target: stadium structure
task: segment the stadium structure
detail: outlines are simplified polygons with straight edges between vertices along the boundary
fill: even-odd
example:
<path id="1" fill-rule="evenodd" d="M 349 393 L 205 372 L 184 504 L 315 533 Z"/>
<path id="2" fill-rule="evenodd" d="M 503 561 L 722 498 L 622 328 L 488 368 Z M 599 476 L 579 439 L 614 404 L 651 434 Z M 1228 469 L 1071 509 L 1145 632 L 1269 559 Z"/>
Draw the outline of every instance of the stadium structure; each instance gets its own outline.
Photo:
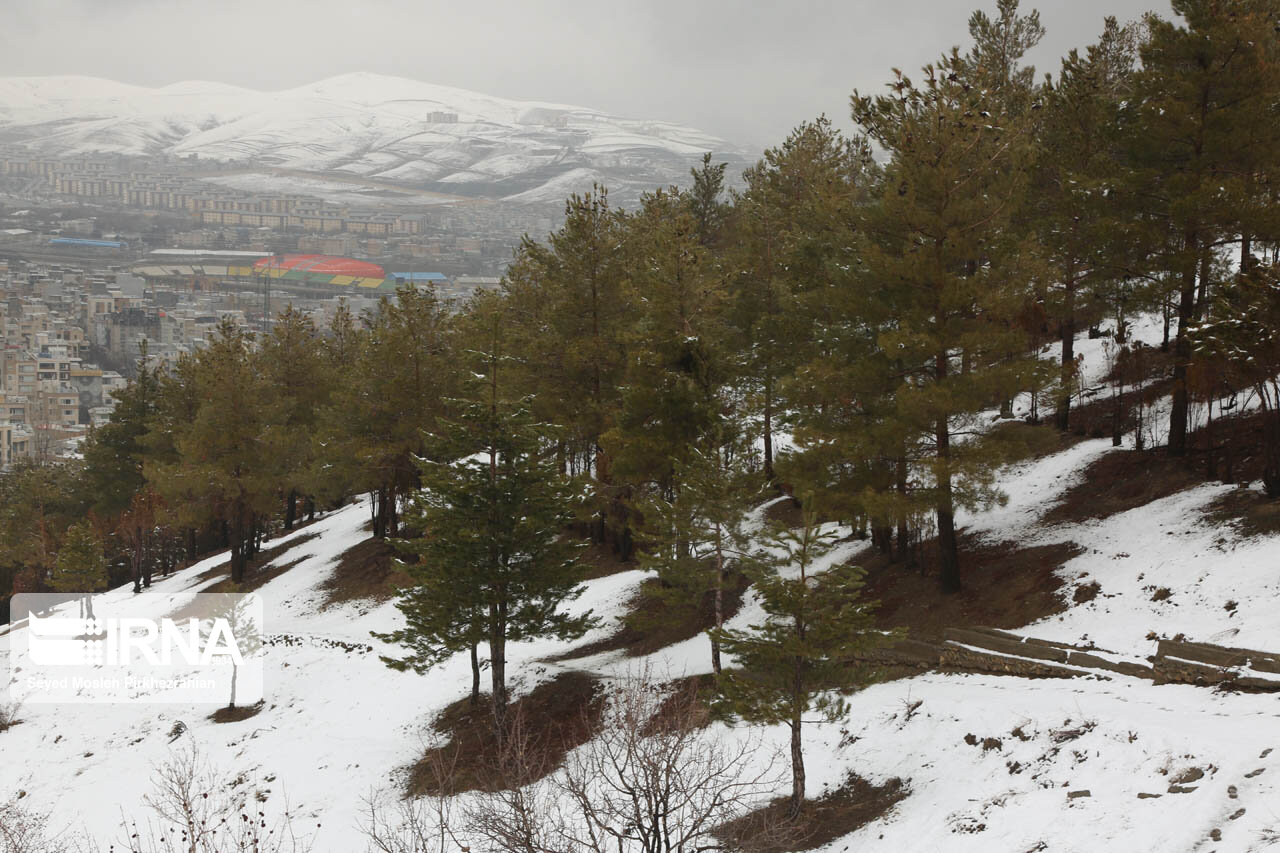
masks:
<path id="1" fill-rule="evenodd" d="M 346 257 L 315 254 L 295 254 L 275 255 L 251 252 L 164 249 L 154 251 L 132 269 L 134 273 L 148 279 L 175 284 L 186 284 L 201 289 L 214 283 L 259 287 L 269 282 L 272 287 L 304 291 L 340 292 L 344 290 L 391 291 L 404 284 L 442 284 L 447 278 L 440 273 L 422 272 L 388 272 L 379 264 Z"/>

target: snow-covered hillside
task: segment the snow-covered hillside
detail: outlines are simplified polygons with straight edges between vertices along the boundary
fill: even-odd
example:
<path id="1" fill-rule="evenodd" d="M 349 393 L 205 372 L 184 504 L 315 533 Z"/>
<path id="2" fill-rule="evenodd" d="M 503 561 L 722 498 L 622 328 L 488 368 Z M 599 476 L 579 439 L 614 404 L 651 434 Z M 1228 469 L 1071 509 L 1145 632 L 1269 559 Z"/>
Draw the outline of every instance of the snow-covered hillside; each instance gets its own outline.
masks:
<path id="1" fill-rule="evenodd" d="M 695 129 L 664 122 L 621 118 L 583 107 L 532 101 L 517 101 L 395 77 L 355 72 L 282 92 L 261 92 L 208 82 L 186 82 L 154 89 L 83 77 L 0 78 L 0 141 L 52 156 L 107 152 L 135 155 L 163 154 L 250 162 L 253 166 L 344 173 L 446 192 L 489 197 L 519 196 L 518 201 L 562 201 L 567 177 L 604 179 L 622 195 L 686 178 L 688 168 L 705 150 L 737 163 L 743 153 L 725 141 Z M 589 182 L 573 181 L 572 190 L 590 189 Z"/>
<path id="2" fill-rule="evenodd" d="M 1259 851 L 1280 843 L 1280 699 L 1123 677 L 1032 680 L 1006 676 L 930 673 L 881 683 L 853 696 L 846 720 L 806 728 L 810 796 L 839 787 L 850 771 L 875 783 L 901 778 L 909 794 L 885 815 L 821 849 L 832 853 L 848 850 L 937 851 Z M 0 734 L 0 798 L 26 791 L 24 802 L 53 811 L 54 823 L 109 835 L 123 804 L 134 805 L 149 788 L 149 769 L 168 755 L 174 722 L 221 768 L 270 782 L 272 797 L 287 795 L 295 810 L 324 824 L 321 851 L 354 851 L 365 847 L 356 825 L 360 795 L 372 789 L 402 789 L 404 768 L 421 755 L 435 712 L 467 694 L 471 680 L 465 654 L 425 676 L 390 671 L 377 656 L 395 652 L 368 635 L 400 624 L 392 603 L 357 602 L 326 607 L 324 586 L 341 554 L 366 538 L 367 507 L 353 504 L 268 547 L 285 544 L 274 565 L 295 564 L 260 588 L 267 605 L 266 633 L 293 639 L 266 649 L 268 705 L 244 722 L 213 724 L 206 709 L 177 706 L 26 706 L 20 724 Z M 1280 650 L 1280 537 L 1244 533 L 1214 520 L 1208 505 L 1236 486 L 1199 485 L 1107 519 L 1052 522 L 1045 517 L 1080 479 L 1087 464 L 1117 452 L 1107 440 L 1088 440 L 1012 468 L 1002 480 L 1011 500 L 1003 507 L 963 517 L 964 528 L 978 539 L 1027 545 L 1073 541 L 1081 550 L 1059 569 L 1068 598 L 1077 581 L 1097 581 L 1098 595 L 1024 628 L 1031 636 L 1074 642 L 1090 639 L 1122 656 L 1138 658 L 1154 651 L 1151 634 Z M 660 672 L 685 676 L 710 670 L 706 637 L 697 637 L 638 660 L 616 652 L 552 663 L 569 645 L 550 641 L 520 644 L 509 650 L 518 695 L 569 669 L 617 679 L 647 663 Z M 593 608 L 605 621 L 575 647 L 609 636 L 644 573 L 628 571 L 592 580 L 574 609 Z M 225 560 L 217 556 L 160 582 L 161 588 L 197 590 L 217 581 L 200 575 Z M 757 622 L 762 612 L 749 593 L 733 624 Z M 1154 583 L 1172 588 L 1172 596 L 1155 602 L 1148 588 Z M 834 558 L 857 558 L 861 543 L 849 541 Z M 768 730 L 766 739 L 783 747 L 786 731 Z M 0 656 L 8 653 L 8 638 L 0 633 Z"/>

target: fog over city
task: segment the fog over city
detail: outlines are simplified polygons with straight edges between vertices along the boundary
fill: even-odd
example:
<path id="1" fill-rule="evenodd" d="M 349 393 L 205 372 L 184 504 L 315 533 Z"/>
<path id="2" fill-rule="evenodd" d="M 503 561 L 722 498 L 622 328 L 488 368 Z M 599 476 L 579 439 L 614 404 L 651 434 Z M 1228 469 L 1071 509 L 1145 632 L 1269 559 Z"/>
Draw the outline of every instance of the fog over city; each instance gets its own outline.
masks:
<path id="1" fill-rule="evenodd" d="M 659 118 L 704 129 L 742 145 L 760 148 L 777 143 L 799 122 L 823 113 L 846 124 L 850 90 L 878 91 L 895 65 L 910 73 L 963 39 L 971 4 L 948 0 L 755 2 L 658 0 L 644 3 L 606 4 L 576 0 L 468 4 L 395 0 L 224 0 L 27 0 L 6 5 L 6 23 L 0 35 L 0 76 L 79 74 L 156 87 L 185 80 L 210 80 L 259 89 L 284 89 L 350 71 L 375 71 L 512 98 L 576 104 L 634 118 Z M 1154 5 L 1152 0 L 1057 0 L 1038 4 L 1047 34 L 1030 56 L 1041 72 L 1057 70 L 1057 56 L 1097 38 L 1105 14 L 1134 20 Z"/>

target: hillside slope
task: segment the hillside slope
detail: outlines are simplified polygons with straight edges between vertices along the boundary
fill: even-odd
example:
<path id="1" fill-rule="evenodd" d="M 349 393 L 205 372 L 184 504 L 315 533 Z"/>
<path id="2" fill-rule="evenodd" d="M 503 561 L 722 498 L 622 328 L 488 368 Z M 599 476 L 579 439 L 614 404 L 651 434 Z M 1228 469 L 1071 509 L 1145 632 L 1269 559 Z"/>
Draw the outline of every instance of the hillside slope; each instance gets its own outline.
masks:
<path id="1" fill-rule="evenodd" d="M 932 672 L 881 683 L 854 695 L 846 720 L 807 728 L 810 796 L 840 787 L 851 772 L 876 784 L 900 777 L 909 794 L 886 814 L 822 850 L 951 851 L 1259 851 L 1280 840 L 1280 708 L 1276 697 L 1153 683 L 1120 675 L 1059 680 Z M 56 825 L 85 826 L 101 838 L 111 837 L 123 805 L 133 812 L 150 786 L 150 768 L 170 754 L 170 731 L 177 720 L 218 767 L 265 781 L 271 797 L 287 796 L 296 811 L 323 824 L 320 851 L 363 850 L 357 823 L 360 796 L 372 789 L 403 790 L 409 768 L 435 736 L 429 729 L 435 713 L 468 693 L 471 673 L 462 655 L 425 676 L 393 672 L 378 657 L 396 652 L 369 636 L 401 623 L 392 603 L 363 600 L 328 606 L 325 584 L 337 569 L 339 555 L 366 539 L 367 507 L 357 503 L 267 547 L 282 546 L 272 565 L 289 567 L 259 589 L 267 604 L 266 633 L 290 638 L 266 649 L 268 701 L 262 713 L 237 723 L 213 723 L 206 709 L 176 706 L 26 706 L 20 724 L 0 734 L 0 798 L 23 790 L 25 801 L 52 812 Z M 1097 439 L 1079 441 L 1005 471 L 1006 505 L 962 519 L 970 541 L 1027 545 L 1072 542 L 1080 551 L 1058 569 L 1066 609 L 1024 627 L 1028 635 L 1071 642 L 1094 642 L 1126 659 L 1152 654 L 1156 635 L 1280 650 L 1279 537 L 1224 522 L 1211 508 L 1239 486 L 1195 485 L 1105 518 L 1065 518 L 1055 509 L 1078 488 L 1104 492 L 1114 484 L 1086 479 L 1092 462 L 1131 452 Z M 619 678 L 645 665 L 673 677 L 710 671 L 707 640 L 700 636 L 637 659 L 616 651 L 563 661 L 570 643 L 522 643 L 509 650 L 517 695 L 567 670 Z M 627 570 L 590 581 L 575 609 L 593 608 L 604 623 L 572 647 L 599 641 L 613 633 L 644 573 Z M 165 589 L 201 590 L 220 579 L 207 572 L 225 559 L 217 556 L 158 583 Z M 749 592 L 733 624 L 758 621 L 760 608 Z M 850 539 L 832 559 L 860 559 L 862 544 Z M 1092 600 L 1072 601 L 1075 587 L 1097 582 Z M 768 730 L 766 741 L 783 747 L 786 733 Z M 0 633 L 0 656 L 8 653 L 8 638 Z"/>

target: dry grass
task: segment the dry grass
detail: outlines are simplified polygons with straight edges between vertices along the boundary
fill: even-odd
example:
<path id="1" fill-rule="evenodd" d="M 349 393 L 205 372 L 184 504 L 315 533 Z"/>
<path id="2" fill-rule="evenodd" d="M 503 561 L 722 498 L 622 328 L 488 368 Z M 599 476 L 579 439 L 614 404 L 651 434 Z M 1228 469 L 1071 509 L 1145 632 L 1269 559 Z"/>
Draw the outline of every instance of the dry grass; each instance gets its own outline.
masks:
<path id="1" fill-rule="evenodd" d="M 473 790 L 492 791 L 514 784 L 525 785 L 554 771 L 568 752 L 586 742 L 597 733 L 605 706 L 601 686 L 595 677 L 580 672 L 566 672 L 511 703 L 507 711 L 509 719 L 518 720 L 529 738 L 525 746 L 537 755 L 523 755 L 522 766 L 539 768 L 537 776 L 518 780 L 506 779 L 500 766 L 499 745 L 488 696 L 481 696 L 478 703 L 472 704 L 469 698 L 453 703 L 440 712 L 434 723 L 435 730 L 448 738 L 445 744 L 427 750 L 411 769 L 408 794 L 415 797 L 442 793 L 452 795 Z M 452 771 L 442 780 L 435 771 L 444 760 Z M 440 790 L 442 781 L 447 789 Z"/>
<path id="2" fill-rule="evenodd" d="M 300 558 L 282 566 L 267 566 L 286 552 L 318 538 L 319 533 L 308 533 L 271 548 L 262 550 L 249 561 L 244 582 L 240 585 L 240 591 L 253 591 L 297 564 L 307 557 Z M 222 577 L 221 581 L 202 591 L 207 592 L 230 592 L 232 585 L 229 577 L 230 571 L 230 560 L 202 572 L 199 576 L 200 581 L 207 581 Z"/>
<path id="3" fill-rule="evenodd" d="M 1122 450 L 1104 454 L 1088 465 L 1080 482 L 1065 492 L 1060 502 L 1046 513 L 1042 520 L 1048 523 L 1079 522 L 1106 517 L 1140 507 L 1198 484 L 1201 480 L 1183 461 L 1169 457 L 1163 449 L 1142 451 Z"/>
<path id="4" fill-rule="evenodd" d="M 368 538 L 349 549 L 340 556 L 336 567 L 321 587 L 326 596 L 324 604 L 328 606 L 359 600 L 367 600 L 378 602 L 389 600 L 403 587 L 411 585 L 412 579 L 396 564 L 397 552 L 386 540 Z"/>
<path id="5" fill-rule="evenodd" d="M 875 556 L 863 563 L 868 572 L 865 597 L 881 602 L 875 617 L 880 628 L 905 627 L 912 638 L 939 641 L 945 628 L 979 626 L 1013 629 L 1065 609 L 1061 580 L 1054 571 L 1082 550 L 1071 542 L 1021 548 L 1013 543 L 979 542 L 962 535 L 959 544 L 963 590 L 950 596 L 941 593 L 937 578 Z M 935 543 L 928 541 L 923 548 L 926 566 Z"/>
<path id="6" fill-rule="evenodd" d="M 840 788 L 814 800 L 807 800 L 800 817 L 790 822 L 786 816 L 790 799 L 781 798 L 721 828 L 718 835 L 743 853 L 788 853 L 818 848 L 846 835 L 883 816 L 909 793 L 901 780 L 893 778 L 878 787 L 858 777 L 851 777 Z"/>
<path id="7" fill-rule="evenodd" d="M 264 709 L 264 703 L 260 701 L 252 705 L 219 708 L 207 717 L 215 723 L 229 723 L 242 721 L 258 715 Z"/>
<path id="8" fill-rule="evenodd" d="M 554 661 L 567 661 L 613 651 L 622 651 L 629 657 L 643 656 L 697 636 L 715 625 L 713 597 L 709 591 L 698 608 L 674 607 L 658 594 L 660 581 L 655 578 L 646 581 L 628 604 L 623 627 L 612 636 L 573 649 L 548 659 Z M 726 621 L 740 609 L 743 596 L 749 584 L 745 576 L 731 573 L 724 595 L 723 610 Z"/>

